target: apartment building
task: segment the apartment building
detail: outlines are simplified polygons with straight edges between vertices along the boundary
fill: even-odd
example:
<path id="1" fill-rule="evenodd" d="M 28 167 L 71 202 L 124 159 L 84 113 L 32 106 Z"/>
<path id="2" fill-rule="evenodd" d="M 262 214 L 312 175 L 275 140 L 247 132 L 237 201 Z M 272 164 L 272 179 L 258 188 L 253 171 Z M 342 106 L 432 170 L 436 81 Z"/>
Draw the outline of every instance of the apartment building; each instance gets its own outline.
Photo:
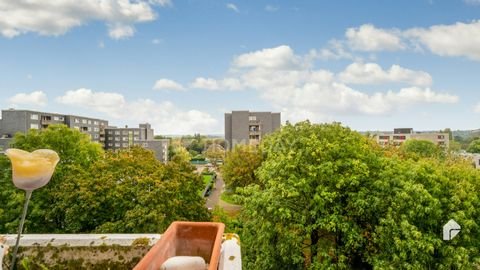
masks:
<path id="1" fill-rule="evenodd" d="M 236 144 L 258 145 L 263 137 L 279 128 L 281 124 L 281 117 L 280 113 L 264 112 L 236 111 L 232 111 L 232 113 L 225 113 L 225 137 L 227 149 L 232 149 Z"/>
<path id="2" fill-rule="evenodd" d="M 132 146 L 141 146 L 147 149 L 154 151 L 156 158 L 161 161 L 165 163 L 168 159 L 168 150 L 169 140 L 163 139 L 158 140 L 154 139 L 154 130 L 152 129 L 150 124 L 146 123 L 145 124 L 141 124 L 136 128 L 131 128 L 127 126 L 123 128 L 113 127 L 107 127 L 105 130 L 106 135 L 105 140 L 105 149 L 115 150 L 128 148 Z"/>
<path id="3" fill-rule="evenodd" d="M 156 158 L 165 163 L 168 159 L 168 140 L 154 140 L 154 132 L 150 124 L 140 124 L 138 128 L 124 128 L 110 127 L 107 120 L 86 117 L 73 115 L 68 115 L 27 110 L 21 110 L 9 109 L 7 110 L 2 110 L 2 119 L 0 119 L 0 152 L 8 149 L 11 139 L 18 132 L 25 133 L 31 129 L 44 129 L 53 124 L 63 124 L 71 128 L 76 129 L 89 135 L 94 142 L 98 142 L 106 149 L 114 150 L 127 148 L 134 145 L 138 145 L 154 151 Z"/>
<path id="4" fill-rule="evenodd" d="M 404 142 L 411 139 L 420 140 L 425 140 L 430 141 L 439 146 L 447 148 L 449 147 L 449 134 L 440 132 L 416 132 L 411 128 L 397 128 L 392 132 L 383 132 L 375 133 L 374 136 L 377 142 L 381 145 L 389 145 L 391 144 L 396 145 L 400 145 Z"/>
<path id="5" fill-rule="evenodd" d="M 26 133 L 29 129 L 44 129 L 53 124 L 63 124 L 87 134 L 91 137 L 92 141 L 98 142 L 103 145 L 104 141 L 104 130 L 108 125 L 108 121 L 100 119 L 79 116 L 35 111 L 9 109 L 7 110 L 2 110 L 2 118 L 0 121 L 0 137 L 5 138 L 11 138 L 18 132 Z"/>

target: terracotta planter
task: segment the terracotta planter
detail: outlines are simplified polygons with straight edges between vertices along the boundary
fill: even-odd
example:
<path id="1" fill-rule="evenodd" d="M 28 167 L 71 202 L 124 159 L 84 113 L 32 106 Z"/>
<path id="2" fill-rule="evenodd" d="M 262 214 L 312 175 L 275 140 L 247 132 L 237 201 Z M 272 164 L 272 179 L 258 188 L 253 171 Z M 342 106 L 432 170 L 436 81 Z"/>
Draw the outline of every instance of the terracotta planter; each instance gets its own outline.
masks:
<path id="1" fill-rule="evenodd" d="M 133 270 L 158 270 L 168 258 L 176 256 L 201 256 L 209 265 L 208 270 L 217 270 L 220 257 L 222 238 L 225 226 L 223 223 L 205 222 L 173 222 L 159 240 L 142 259 Z"/>

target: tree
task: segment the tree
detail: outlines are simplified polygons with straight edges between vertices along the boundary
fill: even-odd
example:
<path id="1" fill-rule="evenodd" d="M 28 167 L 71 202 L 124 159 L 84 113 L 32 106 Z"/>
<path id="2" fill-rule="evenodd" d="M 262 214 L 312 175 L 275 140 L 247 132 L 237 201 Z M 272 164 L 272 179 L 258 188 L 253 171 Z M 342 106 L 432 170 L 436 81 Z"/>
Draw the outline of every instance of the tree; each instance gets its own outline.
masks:
<path id="1" fill-rule="evenodd" d="M 239 187 L 245 187 L 252 184 L 257 184 L 259 183 L 255 175 L 255 171 L 261 164 L 263 159 L 260 149 L 253 146 L 243 145 L 236 145 L 231 151 L 227 152 L 222 169 L 222 175 L 227 187 L 233 190 Z"/>
<path id="2" fill-rule="evenodd" d="M 202 181 L 188 163 L 184 164 L 172 161 L 165 165 L 156 160 L 154 154 L 150 151 L 140 147 L 133 148 L 116 152 L 107 152 L 104 159 L 92 165 L 88 171 L 78 172 L 69 176 L 62 186 L 62 191 L 57 194 L 64 208 L 67 209 L 65 232 L 129 233 L 152 232 L 163 232 L 174 220 L 208 221 L 211 217 L 204 205 L 204 199 L 197 195 L 199 190 L 202 186 Z"/>
<path id="3" fill-rule="evenodd" d="M 476 139 L 474 140 L 468 145 L 467 152 L 474 153 L 480 153 L 480 139 Z"/>
<path id="4" fill-rule="evenodd" d="M 412 269 L 434 269 L 471 268 L 479 262 L 480 228 L 476 221 L 480 218 L 479 208 L 480 174 L 466 163 L 454 160 L 433 158 L 416 160 L 406 156 L 385 154 L 373 141 L 338 124 L 311 125 L 308 121 L 294 125 L 288 124 L 261 142 L 266 157 L 256 172 L 259 184 L 251 185 L 244 189 L 244 206 L 241 214 L 243 247 L 246 269 L 367 269 L 371 268 Z M 442 226 L 451 218 L 457 220 L 467 232 L 450 243 L 441 239 Z"/>
<path id="5" fill-rule="evenodd" d="M 423 140 L 408 140 L 402 144 L 400 148 L 401 152 L 412 157 L 421 158 L 434 157 L 438 157 L 444 153 L 443 149 L 440 148 L 432 142 L 431 141 Z"/>
<path id="6" fill-rule="evenodd" d="M 218 144 L 211 144 L 205 152 L 205 157 L 209 159 L 212 163 L 215 167 L 216 166 L 218 161 L 223 160 L 223 159 L 225 155 L 225 151 L 222 146 L 221 146 Z"/>
<path id="7" fill-rule="evenodd" d="M 18 148 L 28 151 L 44 148 L 55 150 L 60 155 L 60 161 L 50 182 L 48 185 L 34 192 L 30 206 L 31 211 L 28 216 L 25 232 L 54 232 L 61 231 L 63 227 L 63 217 L 65 213 L 65 209 L 56 207 L 57 197 L 55 195 L 65 178 L 73 171 L 80 171 L 85 170 L 93 163 L 103 156 L 103 151 L 100 144 L 92 142 L 89 136 L 77 130 L 71 129 L 63 125 L 51 125 L 47 129 L 41 130 L 31 130 L 25 134 L 20 133 L 16 134 L 13 140 L 12 146 Z M 4 232 L 12 233 L 16 230 L 24 196 L 21 191 L 15 188 L 11 182 L 11 167 L 9 161 L 3 161 L 1 177 L 2 187 L 5 187 L 1 195 L 0 200 L 1 205 L 5 205 L 9 214 L 0 217 L 0 222 L 4 227 Z"/>

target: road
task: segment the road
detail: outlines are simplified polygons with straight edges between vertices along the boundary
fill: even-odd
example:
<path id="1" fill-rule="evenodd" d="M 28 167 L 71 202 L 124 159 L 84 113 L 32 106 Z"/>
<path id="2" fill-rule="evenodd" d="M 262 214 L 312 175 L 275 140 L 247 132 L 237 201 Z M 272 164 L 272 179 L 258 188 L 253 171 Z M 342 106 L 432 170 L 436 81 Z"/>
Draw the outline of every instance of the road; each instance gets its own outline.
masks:
<path id="1" fill-rule="evenodd" d="M 209 209 L 213 209 L 217 204 L 227 212 L 238 212 L 241 208 L 241 206 L 232 204 L 225 202 L 220 199 L 221 194 L 224 190 L 225 186 L 223 179 L 220 173 L 218 171 L 217 174 L 217 178 L 215 184 L 215 188 L 207 199 L 206 202 L 206 207 Z"/>

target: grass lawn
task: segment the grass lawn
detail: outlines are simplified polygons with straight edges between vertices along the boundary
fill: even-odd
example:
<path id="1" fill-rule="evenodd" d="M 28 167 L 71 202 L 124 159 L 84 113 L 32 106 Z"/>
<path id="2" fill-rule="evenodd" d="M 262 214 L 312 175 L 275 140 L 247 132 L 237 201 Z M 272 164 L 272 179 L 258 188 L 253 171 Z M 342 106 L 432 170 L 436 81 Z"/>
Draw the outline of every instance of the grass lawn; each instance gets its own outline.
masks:
<path id="1" fill-rule="evenodd" d="M 234 193 L 233 193 L 226 191 L 221 194 L 221 200 L 222 200 L 227 203 L 232 204 L 237 204 L 233 197 Z"/>

